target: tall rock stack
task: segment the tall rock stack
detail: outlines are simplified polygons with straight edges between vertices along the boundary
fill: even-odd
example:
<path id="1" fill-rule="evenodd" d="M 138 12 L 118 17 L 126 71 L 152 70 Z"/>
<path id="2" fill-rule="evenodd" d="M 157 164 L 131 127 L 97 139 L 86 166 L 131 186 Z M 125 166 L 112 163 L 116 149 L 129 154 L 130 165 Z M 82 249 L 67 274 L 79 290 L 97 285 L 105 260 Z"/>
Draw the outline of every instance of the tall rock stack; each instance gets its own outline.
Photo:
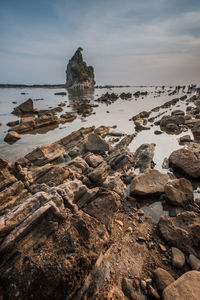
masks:
<path id="1" fill-rule="evenodd" d="M 94 78 L 94 70 L 92 66 L 87 66 L 86 62 L 83 61 L 82 53 L 80 52 L 83 50 L 80 46 L 76 51 L 72 58 L 69 61 L 67 66 L 66 75 L 66 82 L 67 88 L 94 88 L 95 83 Z"/>

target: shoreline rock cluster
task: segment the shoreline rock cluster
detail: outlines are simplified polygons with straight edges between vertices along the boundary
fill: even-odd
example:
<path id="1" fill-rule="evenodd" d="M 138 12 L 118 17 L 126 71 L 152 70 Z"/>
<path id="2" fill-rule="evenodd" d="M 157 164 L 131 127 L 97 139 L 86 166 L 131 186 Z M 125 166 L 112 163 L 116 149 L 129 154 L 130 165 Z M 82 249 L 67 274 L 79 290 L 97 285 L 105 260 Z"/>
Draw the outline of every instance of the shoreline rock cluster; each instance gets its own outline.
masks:
<path id="1" fill-rule="evenodd" d="M 200 201 L 194 201 L 194 180 L 199 183 L 200 147 L 198 142 L 189 143 L 187 149 L 182 148 L 172 152 L 168 160 L 171 169 L 166 174 L 154 169 L 153 159 L 156 144 L 143 144 L 133 154 L 128 147 L 133 140 L 136 134 L 122 136 L 120 142 L 111 144 L 106 138 L 109 134 L 110 128 L 103 126 L 97 128 L 93 126 L 75 131 L 58 141 L 49 145 L 37 148 L 12 164 L 0 158 L 0 295 L 1 299 L 41 299 L 146 299 L 199 299 L 200 261 L 199 237 L 200 219 Z M 172 217 L 167 215 L 161 216 L 159 222 L 155 223 L 142 209 L 144 202 L 152 201 L 160 201 L 179 212 Z M 133 119 L 149 118 L 150 114 L 143 113 Z"/>

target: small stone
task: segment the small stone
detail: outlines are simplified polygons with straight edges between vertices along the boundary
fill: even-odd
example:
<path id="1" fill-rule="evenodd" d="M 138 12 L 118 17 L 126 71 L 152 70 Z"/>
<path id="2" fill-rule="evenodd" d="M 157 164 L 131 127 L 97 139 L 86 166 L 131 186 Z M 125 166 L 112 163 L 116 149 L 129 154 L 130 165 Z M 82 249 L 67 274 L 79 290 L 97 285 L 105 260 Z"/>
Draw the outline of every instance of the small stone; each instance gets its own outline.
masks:
<path id="1" fill-rule="evenodd" d="M 147 286 L 146 282 L 143 280 L 141 280 L 140 283 L 140 285 L 143 291 L 145 291 Z"/>
<path id="2" fill-rule="evenodd" d="M 184 265 L 185 261 L 185 257 L 183 253 L 178 248 L 172 247 L 172 265 L 177 268 L 182 268 Z"/>
<path id="3" fill-rule="evenodd" d="M 152 296 L 156 299 L 160 299 L 160 297 L 157 291 L 150 285 L 148 289 L 148 294 Z"/>
<path id="4" fill-rule="evenodd" d="M 166 252 L 167 250 L 165 246 L 161 244 L 159 244 L 159 246 L 162 252 Z"/>
<path id="5" fill-rule="evenodd" d="M 195 270 L 199 271 L 200 269 L 200 261 L 197 257 L 192 254 L 190 254 L 189 259 L 189 263 L 192 269 Z"/>
<path id="6" fill-rule="evenodd" d="M 144 237 L 140 236 L 137 238 L 137 241 L 141 242 L 145 242 L 146 240 Z"/>
<path id="7" fill-rule="evenodd" d="M 115 219 L 115 222 L 121 226 L 122 228 L 123 226 L 123 222 L 122 222 L 119 220 Z"/>
<path id="8" fill-rule="evenodd" d="M 132 232 L 133 231 L 132 227 L 128 227 L 127 230 L 127 232 Z"/>
<path id="9" fill-rule="evenodd" d="M 144 211 L 141 209 L 138 210 L 138 215 L 144 215 Z"/>

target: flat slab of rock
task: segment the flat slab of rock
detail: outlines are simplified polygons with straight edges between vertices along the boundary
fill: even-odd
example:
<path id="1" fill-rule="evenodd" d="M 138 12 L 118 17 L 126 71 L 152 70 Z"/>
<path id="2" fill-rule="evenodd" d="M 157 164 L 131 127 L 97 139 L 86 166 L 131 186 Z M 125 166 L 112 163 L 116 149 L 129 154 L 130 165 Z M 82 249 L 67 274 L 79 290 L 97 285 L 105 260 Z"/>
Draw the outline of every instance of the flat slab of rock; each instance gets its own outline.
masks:
<path id="1" fill-rule="evenodd" d="M 163 294 L 163 300 L 189 300 L 187 299 L 195 300 L 199 300 L 200 294 L 200 283 L 199 285 L 200 279 L 200 272 L 196 271 L 191 271 L 184 274 L 180 277 L 173 283 L 164 289 Z"/>
<path id="2" fill-rule="evenodd" d="M 110 145 L 102 138 L 97 134 L 93 134 L 89 135 L 88 139 L 85 145 L 85 148 L 86 152 L 90 152 L 98 154 L 99 153 L 104 153 L 110 149 Z"/>
<path id="3" fill-rule="evenodd" d="M 192 151 L 185 149 L 179 149 L 172 152 L 169 158 L 169 165 L 174 171 L 184 175 L 190 178 L 194 178 L 195 179 L 200 178 L 200 161 Z"/>
<path id="4" fill-rule="evenodd" d="M 179 214 L 175 217 L 172 218 L 167 216 L 161 216 L 158 225 L 158 230 L 161 235 L 166 241 L 169 245 L 177 248 L 186 253 L 190 254 L 199 255 L 195 252 L 199 251 L 200 235 L 199 236 L 200 224 L 200 217 L 197 213 L 188 211 Z"/>
<path id="5" fill-rule="evenodd" d="M 164 193 L 164 187 L 166 183 L 167 183 L 169 178 L 168 174 L 165 174 L 158 171 L 149 169 L 150 170 L 145 171 L 145 172 L 138 175 L 132 180 L 130 188 L 130 194 L 132 195 L 145 196 L 159 195 L 163 193 Z"/>
<path id="6" fill-rule="evenodd" d="M 167 197 L 167 201 L 171 204 L 177 206 L 183 206 L 189 203 L 192 203 L 193 201 L 193 189 L 192 185 L 190 181 L 184 178 L 180 178 L 180 179 L 175 180 L 166 184 L 164 188 L 165 193 Z"/>

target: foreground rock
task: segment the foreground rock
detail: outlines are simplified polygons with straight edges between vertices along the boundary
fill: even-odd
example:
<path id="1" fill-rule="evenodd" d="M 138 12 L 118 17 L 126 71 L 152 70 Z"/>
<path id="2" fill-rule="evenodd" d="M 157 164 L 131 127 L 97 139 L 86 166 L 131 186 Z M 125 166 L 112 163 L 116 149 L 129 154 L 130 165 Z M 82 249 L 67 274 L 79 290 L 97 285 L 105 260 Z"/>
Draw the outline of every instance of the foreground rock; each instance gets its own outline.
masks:
<path id="1" fill-rule="evenodd" d="M 200 178 L 200 159 L 195 155 L 193 151 L 186 149 L 179 149 L 172 152 L 169 158 L 169 166 L 176 172 L 185 176 L 193 179 L 197 179 Z"/>
<path id="2" fill-rule="evenodd" d="M 200 218 L 198 214 L 194 212 L 183 212 L 179 214 L 173 218 L 166 216 L 162 216 L 159 221 L 158 226 L 158 230 L 161 235 L 166 242 L 171 246 L 178 248 L 185 253 L 190 254 L 199 255 L 199 249 L 200 237 L 198 233 L 200 226 Z"/>
<path id="3" fill-rule="evenodd" d="M 154 275 L 156 280 L 156 284 L 158 288 L 159 291 L 163 291 L 166 287 L 175 281 L 173 277 L 165 270 L 161 268 L 158 268 L 154 271 Z"/>
<path id="4" fill-rule="evenodd" d="M 94 88 L 95 81 L 94 80 L 94 71 L 92 66 L 87 66 L 85 62 L 83 60 L 81 51 L 83 50 L 82 48 L 78 48 L 73 56 L 69 61 L 66 72 L 66 82 L 67 88 Z"/>
<path id="5" fill-rule="evenodd" d="M 197 300 L 199 299 L 200 291 L 200 287 L 199 283 L 200 279 L 200 272 L 196 271 L 191 271 L 184 274 L 173 283 L 166 287 L 164 291 L 163 292 L 163 300 L 169 300 L 173 299 L 174 300 L 186 300 L 188 299 Z"/>
<path id="6" fill-rule="evenodd" d="M 134 168 L 139 168 L 140 172 L 144 172 L 146 169 L 151 168 L 152 168 L 153 164 L 153 160 L 155 147 L 155 144 L 151 143 L 153 144 L 143 144 L 136 150 L 134 160 Z"/>
<path id="7" fill-rule="evenodd" d="M 156 170 L 147 170 L 145 172 L 135 176 L 131 183 L 130 190 L 130 194 L 140 196 L 148 196 L 159 195 L 163 193 L 164 193 L 164 187 L 167 182 L 168 182 L 169 176 Z"/>

